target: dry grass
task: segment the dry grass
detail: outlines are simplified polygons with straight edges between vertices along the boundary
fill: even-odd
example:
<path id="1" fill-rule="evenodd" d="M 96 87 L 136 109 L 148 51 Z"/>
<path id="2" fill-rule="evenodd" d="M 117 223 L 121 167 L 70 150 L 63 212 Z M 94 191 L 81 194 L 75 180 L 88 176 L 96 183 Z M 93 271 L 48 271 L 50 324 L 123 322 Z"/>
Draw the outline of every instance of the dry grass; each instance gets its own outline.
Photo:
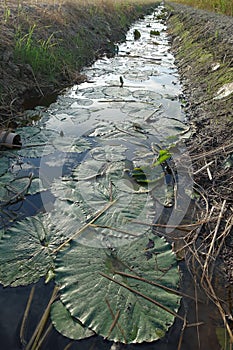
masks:
<path id="1" fill-rule="evenodd" d="M 193 6 L 200 9 L 208 10 L 213 11 L 219 13 L 225 14 L 231 16 L 233 15 L 233 0 L 173 0 L 173 2 L 176 2 L 182 4 Z"/>

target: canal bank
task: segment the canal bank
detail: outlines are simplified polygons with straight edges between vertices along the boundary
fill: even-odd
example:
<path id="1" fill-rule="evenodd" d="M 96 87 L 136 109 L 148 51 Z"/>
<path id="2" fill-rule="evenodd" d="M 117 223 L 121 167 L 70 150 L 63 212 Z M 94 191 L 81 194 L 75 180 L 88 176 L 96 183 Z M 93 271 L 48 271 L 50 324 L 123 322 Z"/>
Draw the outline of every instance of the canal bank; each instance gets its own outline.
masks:
<path id="1" fill-rule="evenodd" d="M 82 67 L 89 65 L 104 53 L 111 55 L 115 54 L 115 43 L 125 40 L 125 34 L 132 22 L 149 12 L 159 1 L 145 0 L 129 1 L 125 2 L 120 0 L 114 3 L 108 0 L 100 1 L 43 1 L 39 2 L 19 0 L 21 1 L 7 0 L 0 3 L 0 101 L 1 105 L 0 114 L 0 120 L 6 127 L 10 120 L 20 123 L 20 115 L 24 108 L 24 101 L 30 99 L 34 104 L 49 103 L 43 96 L 50 94 L 50 103 L 59 91 L 63 88 L 84 81 L 86 77 L 79 73 Z"/>
<path id="2" fill-rule="evenodd" d="M 195 261 L 203 273 L 202 286 L 216 304 L 231 337 L 232 337 L 232 300 L 233 266 L 232 251 L 233 241 L 232 228 L 233 220 L 232 216 L 233 196 L 232 178 L 233 174 L 233 146 L 232 141 L 233 119 L 233 48 L 232 44 L 233 30 L 233 19 L 230 17 L 205 11 L 194 9 L 192 7 L 179 5 L 174 2 L 167 2 L 170 13 L 168 25 L 172 47 L 172 51 L 175 56 L 184 94 L 187 102 L 185 110 L 194 132 L 191 138 L 186 143 L 192 160 L 194 177 L 197 188 L 202 192 L 203 209 L 211 221 L 202 227 L 194 248 Z M 221 282 L 213 277 L 220 272 L 224 278 Z"/>

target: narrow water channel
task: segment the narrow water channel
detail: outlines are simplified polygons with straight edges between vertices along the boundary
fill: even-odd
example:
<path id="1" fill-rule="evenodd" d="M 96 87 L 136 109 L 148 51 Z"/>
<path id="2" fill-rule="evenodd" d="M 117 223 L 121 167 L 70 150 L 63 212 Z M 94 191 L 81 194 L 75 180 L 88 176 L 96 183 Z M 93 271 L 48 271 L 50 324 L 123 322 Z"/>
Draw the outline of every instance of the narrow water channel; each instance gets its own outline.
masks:
<path id="1" fill-rule="evenodd" d="M 136 178 L 135 169 L 139 169 L 140 182 L 146 181 L 147 187 L 133 188 L 138 193 L 145 192 L 143 207 L 136 218 L 140 220 L 151 219 L 147 211 L 150 206 L 147 201 L 148 188 L 154 195 L 153 211 L 153 222 L 171 225 L 177 225 L 192 219 L 189 209 L 194 204 L 190 195 L 192 191 L 191 163 L 188 156 L 182 156 L 185 152 L 184 139 L 190 137 L 190 130 L 182 108 L 182 89 L 166 31 L 164 8 L 162 4 L 150 15 L 136 22 L 130 29 L 127 35 L 126 42 L 115 46 L 116 56 L 109 58 L 104 56 L 82 72 L 88 77 L 86 82 L 69 89 L 47 108 L 39 105 L 35 111 L 27 111 L 28 116 L 37 114 L 41 117 L 30 126 L 17 130 L 26 146 L 13 155 L 9 155 L 8 178 L 12 180 L 15 176 L 27 178 L 33 172 L 32 187 L 23 201 L 9 202 L 1 214 L 1 227 L 7 226 L 22 218 L 51 210 L 59 201 L 56 196 L 72 200 L 73 189 L 62 184 L 72 173 L 76 182 L 86 180 L 87 185 L 79 189 L 83 200 L 91 204 L 92 211 L 98 210 L 100 205 L 94 188 L 88 189 L 90 179 L 111 171 L 113 162 L 121 162 L 122 170 L 129 176 L 127 184 L 132 181 L 132 173 Z M 175 350 L 220 349 L 216 336 L 215 328 L 219 325 L 219 318 L 210 304 L 206 304 L 204 296 L 200 292 L 198 304 L 183 297 L 179 311 L 192 324 L 201 324 L 186 329 L 180 344 L 183 323 L 178 318 L 162 339 L 152 343 L 135 345 L 122 345 L 120 349 L 138 349 L 142 350 L 159 349 Z M 13 350 L 23 349 L 19 337 L 24 311 L 31 286 L 11 288 L 0 288 L 0 306 L 2 311 L 0 317 L 0 337 L 2 349 Z M 30 313 L 30 321 L 26 333 L 31 334 L 38 321 L 40 312 L 46 305 L 53 286 L 40 281 L 37 285 L 37 292 Z M 84 349 L 100 350 L 109 349 L 113 345 L 99 336 L 74 343 L 69 349 Z M 40 349 L 63 349 L 70 341 L 53 330 Z M 179 265 L 182 277 L 181 289 L 195 297 L 196 289 L 183 261 Z M 86 246 L 101 247 L 104 241 L 91 234 L 80 237 L 80 242 Z M 158 161 L 159 155 L 165 159 L 166 167 L 162 163 L 152 172 L 146 171 L 151 163 Z M 129 197 L 124 203 L 124 209 L 133 205 L 135 200 L 132 192 L 125 190 Z M 126 244 L 123 237 L 119 235 L 110 242 L 114 247 Z M 165 229 L 162 233 L 172 244 L 174 229 Z M 116 188 L 127 186 L 119 181 L 113 184 Z M 64 220 L 68 211 L 63 211 Z M 76 227 L 74 223 L 70 230 Z M 153 187 L 156 180 L 158 185 Z"/>

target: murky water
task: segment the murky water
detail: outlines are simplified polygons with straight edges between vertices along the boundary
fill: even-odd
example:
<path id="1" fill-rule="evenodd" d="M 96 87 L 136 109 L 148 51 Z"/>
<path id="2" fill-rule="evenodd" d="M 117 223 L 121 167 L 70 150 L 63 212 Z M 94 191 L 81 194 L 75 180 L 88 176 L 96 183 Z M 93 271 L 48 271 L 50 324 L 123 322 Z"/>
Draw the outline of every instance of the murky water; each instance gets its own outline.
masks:
<path id="1" fill-rule="evenodd" d="M 111 162 L 115 156 L 135 164 L 146 165 L 159 149 L 167 149 L 173 144 L 178 144 L 172 149 L 175 177 L 179 178 L 179 186 L 177 190 L 176 207 L 173 202 L 171 207 L 164 205 L 164 195 L 170 183 L 163 183 L 163 195 L 156 191 L 156 196 L 162 196 L 156 207 L 155 222 L 159 221 L 170 224 L 179 224 L 190 215 L 188 209 L 192 204 L 192 200 L 185 192 L 192 189 L 192 181 L 184 166 L 178 162 L 185 147 L 180 141 L 189 135 L 189 129 L 181 106 L 182 90 L 173 57 L 171 53 L 165 25 L 162 20 L 157 20 L 157 15 L 162 13 L 164 7 L 160 6 L 154 13 L 139 21 L 129 30 L 126 42 L 116 46 L 117 54 L 111 58 L 104 57 L 83 72 L 88 76 L 88 81 L 69 89 L 47 108 L 38 108 L 40 119 L 30 127 L 30 134 L 26 133 L 24 140 L 29 147 L 20 151 L 18 156 L 10 160 L 11 171 L 24 175 L 32 171 L 40 180 L 40 189 L 44 190 L 28 196 L 23 203 L 14 203 L 8 206 L 2 216 L 2 221 L 5 225 L 10 216 L 18 219 L 28 215 L 32 215 L 41 210 L 50 210 L 56 200 L 49 189 L 55 179 L 69 174 L 75 166 L 89 159 Z M 210 304 L 206 304 L 204 296 L 199 292 L 200 303 L 196 305 L 194 301 L 183 298 L 181 307 L 179 311 L 181 315 L 187 315 L 187 320 L 191 323 L 203 322 L 202 326 L 186 328 L 180 345 L 179 345 L 183 323 L 178 319 L 168 332 L 165 338 L 151 344 L 122 346 L 122 348 L 146 350 L 155 349 L 184 349 L 220 349 L 216 336 L 215 329 L 219 324 L 219 318 Z M 19 330 L 30 287 L 0 289 L 0 306 L 2 311 L 0 318 L 1 330 L 0 337 L 4 350 L 20 349 Z M 48 298 L 48 292 L 52 289 L 51 285 L 43 286 L 43 282 L 38 284 L 38 297 L 36 297 L 32 308 L 28 330 L 30 334 L 38 319 L 39 309 L 44 307 Z M 70 349 L 94 349 L 99 350 L 110 349 L 111 343 L 98 337 L 75 342 Z M 47 341 L 42 345 L 42 349 L 64 349 L 69 341 L 53 330 Z M 185 265 L 181 263 L 180 268 L 185 279 L 182 279 L 181 288 L 190 294 L 195 295 L 193 280 L 189 274 Z M 134 37 L 135 28 L 142 36 L 136 41 Z M 189 164 L 189 159 L 184 159 L 185 165 Z M 17 132 L 24 134 L 24 128 Z M 167 230 L 165 234 L 169 236 L 171 231 Z"/>

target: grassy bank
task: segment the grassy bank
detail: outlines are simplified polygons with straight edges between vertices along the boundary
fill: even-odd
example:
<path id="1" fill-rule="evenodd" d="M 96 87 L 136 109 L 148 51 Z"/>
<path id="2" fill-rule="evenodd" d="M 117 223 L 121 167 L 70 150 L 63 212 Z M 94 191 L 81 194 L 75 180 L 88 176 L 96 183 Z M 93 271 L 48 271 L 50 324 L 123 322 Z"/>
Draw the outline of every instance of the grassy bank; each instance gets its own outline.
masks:
<path id="1" fill-rule="evenodd" d="M 189 8 L 171 2 L 171 13 L 168 24 L 169 32 L 172 38 L 172 51 L 175 56 L 184 92 L 188 102 L 186 110 L 189 114 L 189 118 L 195 131 L 191 139 L 186 142 L 192 162 L 193 167 L 194 183 L 200 188 L 205 200 L 202 204 L 206 217 L 221 217 L 221 222 L 211 221 L 201 229 L 198 238 L 192 246 L 193 260 L 190 269 L 195 277 L 200 273 L 202 277 L 200 286 L 206 294 L 214 303 L 222 319 L 222 339 L 217 334 L 222 350 L 232 349 L 232 329 L 228 320 L 228 310 L 232 305 L 232 283 L 233 279 L 232 268 L 232 209 L 232 175 L 233 171 L 232 164 L 225 167 L 233 152 L 232 135 L 233 120 L 232 105 L 233 97 L 232 93 L 224 96 L 219 96 L 218 91 L 224 91 L 224 87 L 233 82 L 232 53 L 232 18 Z M 219 278 L 214 279 L 218 274 L 224 277 L 221 283 Z M 209 253 L 211 249 L 213 261 L 209 261 Z"/>
<path id="2" fill-rule="evenodd" d="M 110 54 L 114 53 L 116 43 L 123 40 L 125 33 L 132 22 L 152 9 L 159 1 L 149 0 L 130 0 L 126 1 L 120 0 L 115 1 L 111 0 L 76 0 L 69 1 L 61 0 L 45 1 L 3 0 L 0 5 L 0 75 L 3 77 L 0 82 L 0 99 L 1 107 L 0 114 L 11 114 L 18 110 L 26 94 L 43 95 L 57 88 L 81 81 L 84 77 L 80 76 L 81 68 L 91 63 L 104 52 Z"/>
<path id="3" fill-rule="evenodd" d="M 233 0 L 175 0 L 173 1 L 182 4 L 193 6 L 200 9 L 208 10 L 213 11 L 219 13 L 225 14 L 231 16 L 233 16 Z"/>

